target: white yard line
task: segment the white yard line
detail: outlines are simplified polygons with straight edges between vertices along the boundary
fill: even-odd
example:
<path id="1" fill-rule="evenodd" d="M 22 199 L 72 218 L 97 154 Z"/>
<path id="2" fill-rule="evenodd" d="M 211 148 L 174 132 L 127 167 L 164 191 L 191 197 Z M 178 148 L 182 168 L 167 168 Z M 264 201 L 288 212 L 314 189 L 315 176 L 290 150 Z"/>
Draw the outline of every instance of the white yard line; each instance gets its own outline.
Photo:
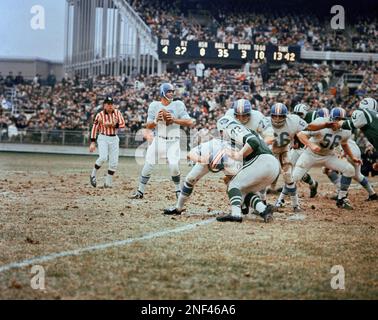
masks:
<path id="1" fill-rule="evenodd" d="M 0 273 L 13 269 L 22 268 L 31 265 L 39 264 L 45 262 L 57 259 L 57 258 L 73 256 L 78 256 L 84 253 L 89 252 L 127 245 L 138 241 L 142 241 L 179 233 L 191 230 L 198 226 L 199 226 L 211 223 L 215 221 L 215 218 L 205 220 L 189 224 L 179 227 L 172 229 L 149 233 L 143 236 L 139 237 L 122 240 L 100 244 L 68 251 L 64 251 L 50 254 L 20 261 L 0 266 Z"/>

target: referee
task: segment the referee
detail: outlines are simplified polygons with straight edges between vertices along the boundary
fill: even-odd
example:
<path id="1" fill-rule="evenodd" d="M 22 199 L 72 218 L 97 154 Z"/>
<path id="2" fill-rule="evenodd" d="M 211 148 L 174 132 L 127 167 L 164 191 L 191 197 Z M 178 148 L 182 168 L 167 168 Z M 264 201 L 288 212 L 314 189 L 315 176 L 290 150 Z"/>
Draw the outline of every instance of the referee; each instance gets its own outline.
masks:
<path id="1" fill-rule="evenodd" d="M 125 128 L 125 121 L 120 111 L 114 108 L 113 99 L 109 96 L 105 98 L 103 103 L 104 109 L 96 115 L 91 132 L 91 142 L 89 150 L 92 154 L 96 149 L 96 139 L 98 144 L 99 156 L 95 163 L 94 167 L 90 176 L 90 183 L 95 188 L 97 184 L 96 180 L 97 172 L 105 161 L 109 160 L 108 173 L 106 177 L 104 187 L 107 188 L 112 188 L 112 178 L 118 166 L 119 150 L 119 138 L 116 134 L 118 128 Z"/>

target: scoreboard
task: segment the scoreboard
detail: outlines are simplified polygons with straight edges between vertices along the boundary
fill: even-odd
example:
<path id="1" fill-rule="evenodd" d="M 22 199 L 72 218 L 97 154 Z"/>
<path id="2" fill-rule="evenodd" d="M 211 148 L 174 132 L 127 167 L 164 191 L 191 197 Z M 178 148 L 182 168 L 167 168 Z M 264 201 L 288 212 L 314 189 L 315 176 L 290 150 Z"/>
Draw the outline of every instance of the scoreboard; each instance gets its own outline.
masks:
<path id="1" fill-rule="evenodd" d="M 268 44 L 245 44 L 225 43 L 205 41 L 188 41 L 175 38 L 170 38 L 166 39 L 159 39 L 158 48 L 159 59 L 165 60 L 176 59 L 191 59 L 195 60 L 210 59 L 241 61 L 248 60 L 262 60 L 266 59 L 270 62 L 294 62 L 300 60 L 300 46 L 296 45 L 290 46 L 284 46 Z"/>

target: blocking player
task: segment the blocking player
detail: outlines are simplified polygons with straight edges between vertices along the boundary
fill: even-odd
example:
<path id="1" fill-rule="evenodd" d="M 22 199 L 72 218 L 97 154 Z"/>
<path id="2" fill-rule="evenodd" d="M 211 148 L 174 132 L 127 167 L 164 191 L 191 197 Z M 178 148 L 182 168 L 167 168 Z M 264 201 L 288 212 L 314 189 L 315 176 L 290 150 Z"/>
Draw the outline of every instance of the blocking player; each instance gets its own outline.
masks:
<path id="1" fill-rule="evenodd" d="M 238 162 L 226 156 L 225 152 L 226 148 L 230 148 L 231 146 L 228 142 L 215 138 L 214 138 L 206 142 L 200 144 L 192 149 L 189 153 L 187 157 L 196 164 L 193 167 L 186 177 L 175 207 L 165 209 L 163 214 L 170 215 L 180 215 L 185 210 L 184 206 L 192 193 L 195 185 L 200 179 L 210 172 L 217 172 L 223 170 L 225 175 L 225 181 L 229 180 L 233 176 L 234 176 L 241 167 L 241 162 Z"/>
<path id="2" fill-rule="evenodd" d="M 298 138 L 307 148 L 299 158 L 295 166 L 293 173 L 294 182 L 299 181 L 308 170 L 315 166 L 325 166 L 326 168 L 340 172 L 342 175 L 340 182 L 340 189 L 336 203 L 337 207 L 350 210 L 353 209 L 347 198 L 347 194 L 352 178 L 355 173 L 354 167 L 347 161 L 339 158 L 335 152 L 335 148 L 337 148 L 340 144 L 344 151 L 351 159 L 355 164 L 361 164 L 361 160 L 354 156 L 348 144 L 348 140 L 351 136 L 351 131 L 347 130 L 339 129 L 335 131 L 330 128 L 326 128 L 316 131 L 303 131 L 297 134 Z M 342 114 L 342 108 L 332 108 L 330 117 L 335 118 Z M 330 120 L 323 118 L 317 118 L 313 123 L 323 123 Z M 332 128 L 335 122 L 329 122 Z"/>
<path id="3" fill-rule="evenodd" d="M 260 111 L 256 110 L 252 110 L 252 106 L 249 100 L 245 99 L 237 99 L 233 104 L 232 108 L 227 111 L 225 115 L 233 117 L 237 120 L 244 126 L 248 129 L 252 130 L 256 132 L 261 135 L 264 139 L 268 140 L 270 138 L 274 136 L 272 128 L 267 119 Z"/>
<path id="4" fill-rule="evenodd" d="M 377 101 L 371 98 L 365 98 L 360 102 L 359 106 L 360 107 L 353 112 L 350 120 L 340 121 L 334 128 L 340 128 L 347 130 L 359 129 L 363 132 L 365 136 L 374 147 L 378 151 L 378 122 Z"/>
<path id="5" fill-rule="evenodd" d="M 114 108 L 113 100 L 112 97 L 106 97 L 103 103 L 104 109 L 96 115 L 91 132 L 91 142 L 89 150 L 91 153 L 95 151 L 96 147 L 96 139 L 98 144 L 99 156 L 95 163 L 94 167 L 90 176 L 90 182 L 93 187 L 96 187 L 97 183 L 96 178 L 97 172 L 105 161 L 109 160 L 109 166 L 107 175 L 105 181 L 104 187 L 108 188 L 112 188 L 112 179 L 117 168 L 119 155 L 119 139 L 116 133 L 118 129 L 125 128 L 125 121 L 120 111 Z"/>
<path id="6" fill-rule="evenodd" d="M 265 205 L 257 194 L 259 191 L 264 189 L 277 179 L 280 172 L 279 162 L 272 154 L 269 148 L 257 133 L 244 127 L 239 121 L 230 116 L 224 116 L 217 121 L 217 128 L 224 137 L 235 141 L 236 145 L 243 147 L 238 151 L 234 149 L 226 149 L 226 154 L 234 160 L 243 161 L 243 166 L 228 184 L 228 195 L 231 207 L 231 214 L 216 218 L 221 222 L 242 222 L 242 211 L 241 206 L 248 194 L 250 197 L 249 201 L 265 222 L 270 222 L 273 220 L 272 205 Z"/>
<path id="7" fill-rule="evenodd" d="M 152 142 L 147 149 L 145 163 L 140 175 L 138 189 L 130 198 L 135 199 L 139 199 L 143 198 L 146 186 L 151 176 L 154 167 L 159 159 L 167 158 L 170 172 L 175 187 L 176 197 L 180 194 L 180 172 L 179 168 L 180 154 L 180 126 L 189 127 L 193 126 L 193 120 L 191 119 L 183 102 L 179 100 L 173 101 L 174 93 L 174 88 L 172 84 L 168 83 L 163 83 L 160 87 L 160 101 L 154 101 L 149 105 L 146 129 L 154 129 L 154 137 Z"/>
<path id="8" fill-rule="evenodd" d="M 268 119 L 274 131 L 274 139 L 270 141 L 273 153 L 280 162 L 282 173 L 283 171 L 283 177 L 285 184 L 279 197 L 276 202 L 275 206 L 279 208 L 282 204 L 282 201 L 286 195 L 290 195 L 293 209 L 294 212 L 300 212 L 301 210 L 298 197 L 296 185 L 293 179 L 292 171 L 293 165 L 289 157 L 289 148 L 291 143 L 293 143 L 295 138 L 298 133 L 306 129 L 309 130 L 318 130 L 324 128 L 327 124 L 311 124 L 309 125 L 297 115 L 293 114 L 288 114 L 288 109 L 283 103 L 276 103 L 271 108 L 271 115 Z"/>

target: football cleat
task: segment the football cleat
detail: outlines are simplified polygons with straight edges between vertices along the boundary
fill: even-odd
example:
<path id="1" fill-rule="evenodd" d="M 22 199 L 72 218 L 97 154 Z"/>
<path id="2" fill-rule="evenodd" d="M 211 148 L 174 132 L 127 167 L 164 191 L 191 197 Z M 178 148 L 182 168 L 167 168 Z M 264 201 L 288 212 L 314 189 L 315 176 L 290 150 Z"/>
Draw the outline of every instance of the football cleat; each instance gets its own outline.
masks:
<path id="1" fill-rule="evenodd" d="M 96 187 L 97 183 L 96 182 L 96 176 L 90 176 L 90 182 L 93 187 Z"/>
<path id="2" fill-rule="evenodd" d="M 371 195 L 370 194 L 367 200 L 368 201 L 373 201 L 378 200 L 378 195 L 375 193 Z"/>
<path id="3" fill-rule="evenodd" d="M 296 213 L 302 213 L 303 211 L 300 206 L 296 206 L 294 207 L 293 208 L 293 212 Z"/>
<path id="4" fill-rule="evenodd" d="M 277 208 L 281 208 L 285 207 L 285 200 L 283 199 L 280 201 L 277 200 L 274 206 Z"/>
<path id="5" fill-rule="evenodd" d="M 138 190 L 139 191 L 137 191 L 128 198 L 132 199 L 143 199 L 143 194 L 142 192 Z"/>
<path id="6" fill-rule="evenodd" d="M 172 207 L 164 209 L 164 215 L 181 215 L 181 213 L 185 210 L 179 210 L 175 207 Z"/>
<path id="7" fill-rule="evenodd" d="M 318 188 L 318 183 L 319 182 L 315 181 L 315 185 L 310 187 L 310 198 L 314 198 L 317 194 Z"/>
<path id="8" fill-rule="evenodd" d="M 220 222 L 242 222 L 242 217 L 236 216 L 234 216 L 230 214 L 220 217 L 217 217 L 216 220 Z"/>
<path id="9" fill-rule="evenodd" d="M 337 199 L 336 204 L 338 208 L 340 208 L 348 210 L 353 210 L 353 208 L 350 203 L 348 199 L 345 197 L 341 199 Z"/>
<path id="10" fill-rule="evenodd" d="M 269 204 L 268 204 L 265 209 L 263 213 L 260 214 L 260 215 L 264 220 L 265 223 L 268 223 L 273 221 L 273 206 Z"/>

